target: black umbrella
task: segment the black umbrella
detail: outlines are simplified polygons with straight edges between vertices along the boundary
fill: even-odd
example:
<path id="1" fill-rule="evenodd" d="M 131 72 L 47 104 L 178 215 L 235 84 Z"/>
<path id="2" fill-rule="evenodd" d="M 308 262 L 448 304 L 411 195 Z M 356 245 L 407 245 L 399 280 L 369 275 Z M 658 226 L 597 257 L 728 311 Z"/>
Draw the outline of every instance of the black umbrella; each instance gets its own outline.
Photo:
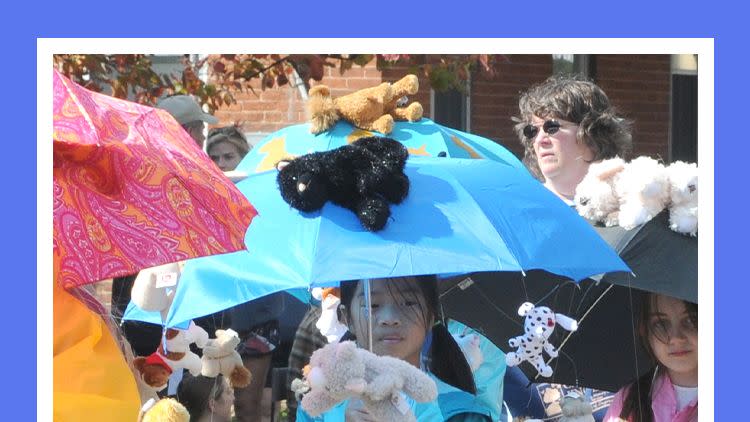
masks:
<path id="1" fill-rule="evenodd" d="M 550 340 L 552 344 L 560 348 L 560 356 L 551 362 L 554 372 L 551 378 L 538 377 L 535 369 L 527 363 L 522 363 L 521 368 L 531 381 L 550 382 L 615 391 L 652 367 L 652 363 L 636 335 L 636 319 L 644 291 L 653 292 L 685 299 L 697 303 L 697 239 L 671 231 L 668 226 L 668 213 L 664 212 L 644 225 L 628 231 L 618 227 L 609 228 L 595 227 L 599 232 L 620 255 L 634 273 L 611 273 L 598 280 L 585 280 L 578 284 L 543 271 L 528 272 L 525 276 L 507 273 L 476 273 L 466 277 L 457 277 L 441 283 L 442 294 L 441 299 L 445 315 L 481 331 L 506 353 L 515 349 L 508 347 L 508 339 L 523 333 L 523 318 L 517 315 L 518 306 L 525 301 L 550 307 L 556 312 L 563 313 L 579 321 L 579 329 L 571 334 L 558 327 Z"/>

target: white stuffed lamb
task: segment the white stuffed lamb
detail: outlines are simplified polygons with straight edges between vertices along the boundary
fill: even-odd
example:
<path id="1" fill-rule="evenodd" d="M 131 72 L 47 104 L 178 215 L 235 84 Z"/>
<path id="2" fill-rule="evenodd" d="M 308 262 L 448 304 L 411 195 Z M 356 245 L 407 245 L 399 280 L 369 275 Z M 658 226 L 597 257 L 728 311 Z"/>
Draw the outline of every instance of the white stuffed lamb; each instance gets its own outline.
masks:
<path id="1" fill-rule="evenodd" d="M 628 163 L 620 173 L 615 183 L 615 190 L 620 202 L 620 211 L 618 217 L 619 225 L 625 229 L 629 230 L 647 222 L 666 208 L 669 202 L 669 183 L 665 167 L 657 161 L 649 157 L 641 156 Z"/>
<path id="2" fill-rule="evenodd" d="M 619 174 L 625 167 L 625 161 L 617 156 L 590 165 L 587 173 L 583 180 L 577 185 L 574 200 L 578 213 L 585 218 L 604 224 L 609 227 L 618 225 L 618 217 L 620 205 L 614 186 Z"/>

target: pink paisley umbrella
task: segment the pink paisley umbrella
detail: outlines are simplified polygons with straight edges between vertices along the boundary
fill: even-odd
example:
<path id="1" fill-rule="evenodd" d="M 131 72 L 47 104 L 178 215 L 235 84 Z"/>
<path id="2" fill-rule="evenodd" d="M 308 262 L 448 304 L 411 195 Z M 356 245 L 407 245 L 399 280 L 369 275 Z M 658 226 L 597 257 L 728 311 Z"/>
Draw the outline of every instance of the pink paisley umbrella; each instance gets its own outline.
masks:
<path id="1" fill-rule="evenodd" d="M 244 249 L 245 231 L 256 213 L 254 208 L 167 112 L 86 90 L 55 71 L 53 108 L 54 212 L 53 262 L 55 282 L 68 289 L 101 280 L 135 273 L 144 268 L 195 257 L 232 252 Z"/>

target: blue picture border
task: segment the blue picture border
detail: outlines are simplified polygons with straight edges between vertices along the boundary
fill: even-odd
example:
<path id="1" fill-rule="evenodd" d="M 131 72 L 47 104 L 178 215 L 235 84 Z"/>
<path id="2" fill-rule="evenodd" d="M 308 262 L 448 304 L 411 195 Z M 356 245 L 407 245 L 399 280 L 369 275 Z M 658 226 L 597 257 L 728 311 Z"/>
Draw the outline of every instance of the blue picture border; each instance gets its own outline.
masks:
<path id="1" fill-rule="evenodd" d="M 343 37 L 715 37 L 715 224 L 715 420 L 739 420 L 744 391 L 738 374 L 743 372 L 743 358 L 729 342 L 739 343 L 749 291 L 739 265 L 748 260 L 740 241 L 748 231 L 740 204 L 748 189 L 740 186 L 748 136 L 738 124 L 748 118 L 738 96 L 747 91 L 743 53 L 747 50 L 746 15 L 727 2 L 592 2 L 551 3 L 537 2 L 495 2 L 430 3 L 381 1 L 377 3 L 329 2 L 215 4 L 207 2 L 185 2 L 170 4 L 143 1 L 98 3 L 94 5 L 64 2 L 49 4 L 28 2 L 5 5 L 5 62 L 2 68 L 4 87 L 3 109 L 5 118 L 4 163 L 1 167 L 5 198 L 2 210 L 4 233 L 5 292 L 0 295 L 0 312 L 9 329 L 2 353 L 9 414 L 27 420 L 36 410 L 36 172 L 36 142 L 33 128 L 48 122 L 36 122 L 36 37 Z M 722 129 L 722 122 L 732 123 Z"/>

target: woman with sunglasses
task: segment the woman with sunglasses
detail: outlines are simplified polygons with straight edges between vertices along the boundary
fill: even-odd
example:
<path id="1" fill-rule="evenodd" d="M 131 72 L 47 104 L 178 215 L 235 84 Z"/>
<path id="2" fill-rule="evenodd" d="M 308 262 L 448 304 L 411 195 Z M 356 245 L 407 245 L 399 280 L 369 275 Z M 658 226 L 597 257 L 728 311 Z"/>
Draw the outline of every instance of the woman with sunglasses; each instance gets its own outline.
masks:
<path id="1" fill-rule="evenodd" d="M 640 315 L 638 328 L 642 343 L 658 364 L 655 368 L 618 392 L 605 417 L 605 422 L 613 422 L 623 420 L 631 422 L 692 422 L 698 420 L 698 305 L 663 295 L 646 294 Z"/>
<path id="2" fill-rule="evenodd" d="M 593 83 L 579 76 L 555 75 L 538 85 L 534 86 L 522 95 L 519 102 L 521 118 L 513 118 L 519 123 L 514 127 L 524 147 L 524 162 L 531 172 L 544 183 L 547 188 L 571 205 L 577 186 L 587 173 L 590 163 L 627 154 L 631 146 L 630 123 L 618 116 L 604 91 Z"/>

